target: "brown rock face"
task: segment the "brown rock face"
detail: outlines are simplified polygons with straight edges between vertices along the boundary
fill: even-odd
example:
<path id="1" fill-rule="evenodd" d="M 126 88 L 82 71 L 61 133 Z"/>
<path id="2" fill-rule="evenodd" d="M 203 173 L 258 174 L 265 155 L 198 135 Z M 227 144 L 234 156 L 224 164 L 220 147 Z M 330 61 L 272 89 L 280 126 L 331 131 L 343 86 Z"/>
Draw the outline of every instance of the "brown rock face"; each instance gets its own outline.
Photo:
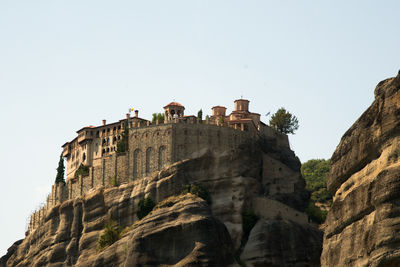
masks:
<path id="1" fill-rule="evenodd" d="M 291 221 L 271 219 L 270 220 L 260 219 L 250 233 L 249 239 L 240 258 L 251 266 L 305 266 L 320 266 L 319 258 L 322 250 L 320 245 L 322 241 L 322 233 L 315 228 L 305 225 L 301 225 Z"/>
<path id="2" fill-rule="evenodd" d="M 85 266 L 157 266 L 161 265 L 188 266 L 222 266 L 235 265 L 235 255 L 239 249 L 243 238 L 242 221 L 242 212 L 252 210 L 263 220 L 270 220 L 279 215 L 282 219 L 280 228 L 276 222 L 273 227 L 263 227 L 255 233 L 276 238 L 283 232 L 288 233 L 294 238 L 281 239 L 281 245 L 285 247 L 284 252 L 276 254 L 271 242 L 257 249 L 256 265 L 250 257 L 244 257 L 247 266 L 266 266 L 271 263 L 281 262 L 281 266 L 294 266 L 292 262 L 311 263 L 318 261 L 321 244 L 318 234 L 311 234 L 302 242 L 297 242 L 312 226 L 307 224 L 307 218 L 301 210 L 307 202 L 308 196 L 304 188 L 304 181 L 299 174 L 300 163 L 291 150 L 267 140 L 263 143 L 247 143 L 237 151 L 229 151 L 217 154 L 211 151 L 203 151 L 194 157 L 174 164 L 151 176 L 117 187 L 96 189 L 84 196 L 69 200 L 47 211 L 44 223 L 26 236 L 22 243 L 13 248 L 8 255 L 6 266 L 62 266 L 66 265 Z M 123 227 L 130 227 L 130 231 L 115 243 L 103 251 L 97 252 L 98 239 L 103 230 L 105 224 L 110 218 Z M 137 220 L 136 213 L 139 201 L 145 197 L 150 197 L 157 203 L 164 202 L 172 196 L 168 204 L 154 210 L 142 220 Z M 179 195 L 187 184 L 198 184 L 208 189 L 212 200 L 211 205 L 192 195 Z M 261 240 L 250 237 L 244 249 L 254 246 Z M 313 251 L 307 254 L 295 252 L 298 245 Z M 314 227 L 312 233 L 319 232 Z"/>
<path id="3" fill-rule="evenodd" d="M 400 74 L 395 78 L 388 79 L 379 83 L 375 90 L 375 99 L 373 103 L 345 134 L 339 144 L 331 159 L 331 170 L 327 181 L 329 190 L 334 196 L 333 205 L 327 216 L 321 260 L 322 266 L 400 266 L 400 240 L 399 236 L 400 210 L 400 88 Z"/>

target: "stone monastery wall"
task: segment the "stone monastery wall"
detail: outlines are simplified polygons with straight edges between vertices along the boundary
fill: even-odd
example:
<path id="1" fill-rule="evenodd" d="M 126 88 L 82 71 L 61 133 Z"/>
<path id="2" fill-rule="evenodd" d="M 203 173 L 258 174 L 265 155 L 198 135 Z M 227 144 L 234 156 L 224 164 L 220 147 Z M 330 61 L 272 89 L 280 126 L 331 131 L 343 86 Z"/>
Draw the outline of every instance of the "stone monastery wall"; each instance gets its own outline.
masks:
<path id="1" fill-rule="evenodd" d="M 255 139 L 261 136 L 275 139 L 280 147 L 289 147 L 287 136 L 278 133 L 268 126 L 264 126 L 260 129 L 253 128 L 243 129 L 238 129 L 202 123 L 186 122 L 187 123 L 171 123 L 133 128 L 129 129 L 129 150 L 125 152 L 106 155 L 93 161 L 93 166 L 89 166 L 89 175 L 84 177 L 80 176 L 72 179 L 67 179 L 65 184 L 59 183 L 52 186 L 51 194 L 47 197 L 45 205 L 40 209 L 32 214 L 28 227 L 28 233 L 40 225 L 49 209 L 63 201 L 81 196 L 90 191 L 101 186 L 108 187 L 130 182 L 150 175 L 166 166 L 184 159 L 194 158 L 206 150 L 210 150 L 214 152 L 232 152 L 237 149 L 239 145 L 250 139 Z"/>

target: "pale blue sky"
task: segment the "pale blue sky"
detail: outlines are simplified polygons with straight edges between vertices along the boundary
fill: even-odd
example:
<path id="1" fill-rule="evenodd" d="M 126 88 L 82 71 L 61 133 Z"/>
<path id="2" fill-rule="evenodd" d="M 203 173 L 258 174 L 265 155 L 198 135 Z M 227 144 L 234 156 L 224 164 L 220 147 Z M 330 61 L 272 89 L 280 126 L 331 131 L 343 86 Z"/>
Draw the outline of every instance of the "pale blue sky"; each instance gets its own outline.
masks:
<path id="1" fill-rule="evenodd" d="M 139 109 L 141 117 L 149 119 L 154 112 L 161 112 L 163 106 L 174 99 L 186 106 L 186 114 L 196 114 L 201 107 L 206 115 L 214 105 L 225 105 L 231 112 L 233 101 L 241 96 L 250 100 L 250 109 L 261 114 L 272 112 L 283 106 L 299 118 L 300 129 L 290 139 L 292 148 L 303 162 L 312 158 L 329 158 L 343 134 L 373 101 L 373 90 L 379 81 L 396 75 L 399 68 L 400 31 L 398 14 L 400 1 L 250 1 L 187 1 L 100 1 L 52 0 L 21 1 L 1 0 L 0 5 L 0 111 L 2 150 L 0 157 L 1 180 L 0 197 L 2 219 L 0 223 L 0 257 L 15 240 L 23 237 L 26 221 L 31 211 L 42 202 L 54 179 L 61 145 L 75 137 L 75 131 L 86 125 L 99 125 L 104 118 L 110 122 L 122 119 L 130 106 Z"/>

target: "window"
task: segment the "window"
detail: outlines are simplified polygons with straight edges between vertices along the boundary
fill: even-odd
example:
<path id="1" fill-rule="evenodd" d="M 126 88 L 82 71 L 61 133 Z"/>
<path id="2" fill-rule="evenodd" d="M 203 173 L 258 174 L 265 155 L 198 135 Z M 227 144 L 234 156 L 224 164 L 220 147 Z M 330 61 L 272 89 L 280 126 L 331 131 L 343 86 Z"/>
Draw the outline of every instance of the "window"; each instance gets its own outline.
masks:
<path id="1" fill-rule="evenodd" d="M 161 170 L 165 164 L 165 153 L 166 149 L 165 146 L 161 146 L 159 149 L 158 162 L 158 170 Z"/>
<path id="2" fill-rule="evenodd" d="M 133 160 L 133 174 L 134 178 L 137 178 L 139 173 L 138 168 L 139 164 L 138 163 L 139 161 L 140 151 L 141 150 L 137 149 L 134 151 Z"/>
<path id="3" fill-rule="evenodd" d="M 146 174 L 148 174 L 152 171 L 151 166 L 151 160 L 152 158 L 153 150 L 150 146 L 148 149 L 147 147 L 146 154 Z"/>

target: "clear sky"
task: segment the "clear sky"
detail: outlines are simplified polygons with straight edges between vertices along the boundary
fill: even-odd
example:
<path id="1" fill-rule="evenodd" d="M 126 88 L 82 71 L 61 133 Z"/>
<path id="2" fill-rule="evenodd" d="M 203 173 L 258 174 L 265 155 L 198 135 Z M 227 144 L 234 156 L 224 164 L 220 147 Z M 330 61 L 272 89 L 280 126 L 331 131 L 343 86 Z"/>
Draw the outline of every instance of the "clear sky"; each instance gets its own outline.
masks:
<path id="1" fill-rule="evenodd" d="M 102 119 L 112 122 L 123 118 L 131 105 L 138 110 L 141 117 L 150 119 L 153 112 L 162 112 L 162 107 L 174 99 L 186 106 L 186 114 L 196 114 L 201 107 L 204 115 L 211 113 L 210 108 L 215 105 L 225 105 L 232 112 L 233 100 L 243 97 L 249 99 L 251 111 L 263 114 L 264 123 L 269 121 L 265 114 L 284 107 L 299 118 L 300 129 L 290 139 L 291 146 L 302 162 L 315 158 L 330 158 L 342 135 L 373 101 L 373 90 L 379 81 L 396 75 L 400 67 L 400 54 L 399 1 L 335 1 L 285 0 L 265 1 L 205 0 L 157 1 L 45 0 L 27 1 L 1 0 L 0 5 L 0 138 L 2 142 L 0 157 L 1 182 L 0 191 L 0 257 L 13 242 L 23 237 L 27 220 L 31 212 L 43 201 L 55 178 L 61 145 L 77 136 L 75 131 L 86 125 L 100 125 Z"/>

